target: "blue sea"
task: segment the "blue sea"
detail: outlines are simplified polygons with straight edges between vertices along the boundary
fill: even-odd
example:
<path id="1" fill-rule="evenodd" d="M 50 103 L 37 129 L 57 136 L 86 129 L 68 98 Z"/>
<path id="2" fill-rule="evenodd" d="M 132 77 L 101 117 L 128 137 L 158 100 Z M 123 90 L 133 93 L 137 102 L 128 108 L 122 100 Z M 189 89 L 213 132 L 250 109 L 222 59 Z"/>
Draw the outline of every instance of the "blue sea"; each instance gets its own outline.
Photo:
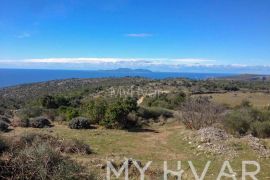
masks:
<path id="1" fill-rule="evenodd" d="M 180 77 L 194 79 L 203 79 L 221 77 L 232 75 L 233 74 L 228 74 L 206 73 L 187 73 L 165 72 L 154 72 L 146 70 L 129 70 L 125 69 L 113 70 L 89 71 L 83 70 L 44 70 L 22 69 L 0 69 L 0 88 L 29 83 L 41 82 L 45 81 L 54 80 L 66 79 L 71 78 L 93 78 L 116 77 L 124 77 L 129 76 L 136 77 L 134 76 L 156 79 L 173 78 Z"/>

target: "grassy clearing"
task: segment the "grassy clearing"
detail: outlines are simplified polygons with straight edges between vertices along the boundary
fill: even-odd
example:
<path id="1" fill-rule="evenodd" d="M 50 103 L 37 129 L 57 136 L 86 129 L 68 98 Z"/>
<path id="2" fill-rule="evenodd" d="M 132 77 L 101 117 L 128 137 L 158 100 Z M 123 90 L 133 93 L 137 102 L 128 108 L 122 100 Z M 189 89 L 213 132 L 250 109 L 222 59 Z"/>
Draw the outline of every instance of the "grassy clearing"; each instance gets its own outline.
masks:
<path id="1" fill-rule="evenodd" d="M 185 179 L 191 179 L 191 172 L 187 164 L 188 159 L 192 161 L 200 173 L 203 170 L 205 165 L 208 160 L 213 161 L 207 174 L 207 179 L 215 179 L 220 170 L 224 159 L 226 159 L 226 156 L 217 156 L 197 151 L 197 147 L 185 140 L 186 136 L 193 133 L 192 131 L 185 129 L 183 125 L 174 123 L 161 126 L 153 126 L 148 129 L 142 130 L 138 132 L 131 132 L 120 130 L 90 129 L 91 130 L 74 130 L 70 129 L 65 125 L 55 125 L 53 128 L 47 129 L 18 128 L 4 135 L 10 136 L 19 135 L 23 133 L 35 132 L 39 131 L 45 133 L 49 133 L 64 139 L 78 139 L 90 145 L 94 153 L 90 155 L 73 155 L 73 158 L 82 163 L 89 166 L 90 169 L 95 170 L 98 174 L 105 175 L 106 169 L 97 168 L 93 163 L 99 162 L 103 162 L 107 159 L 123 159 L 124 157 L 137 159 L 143 162 L 153 161 L 151 168 L 153 171 L 162 172 L 158 175 L 154 175 L 155 179 L 162 176 L 163 168 L 163 161 L 168 161 L 169 166 L 172 170 L 176 168 L 176 162 L 180 160 L 183 162 L 182 166 L 186 172 Z M 269 173 L 270 164 L 267 159 L 258 159 L 256 153 L 248 147 L 246 143 L 237 139 L 234 144 L 237 145 L 240 156 L 230 161 L 233 168 L 237 173 L 241 174 L 241 164 L 242 160 L 255 160 L 261 163 L 262 170 L 260 174 L 260 179 L 265 179 L 270 178 L 270 171 Z M 270 145 L 269 140 L 265 140 L 267 146 Z M 154 179 L 150 175 L 149 179 Z"/>
<path id="2" fill-rule="evenodd" d="M 226 93 L 218 94 L 220 93 L 212 94 L 205 94 L 202 96 L 211 96 L 213 101 L 218 103 L 221 104 L 225 104 L 231 106 L 229 107 L 234 107 L 239 105 L 244 101 L 242 100 L 246 100 L 250 101 L 253 106 L 259 108 L 263 108 L 268 105 L 270 105 L 270 94 L 264 93 L 255 93 L 245 92 L 247 93 L 241 92 L 229 92 L 231 93 Z M 196 96 L 198 96 L 197 94 Z"/>

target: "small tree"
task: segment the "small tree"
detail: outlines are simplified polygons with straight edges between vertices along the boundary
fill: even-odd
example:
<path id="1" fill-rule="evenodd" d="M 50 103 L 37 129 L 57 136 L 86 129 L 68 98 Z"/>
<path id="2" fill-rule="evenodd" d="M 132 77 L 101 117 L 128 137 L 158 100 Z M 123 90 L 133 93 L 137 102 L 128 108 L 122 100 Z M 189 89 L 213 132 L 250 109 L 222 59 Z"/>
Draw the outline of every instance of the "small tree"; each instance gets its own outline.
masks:
<path id="1" fill-rule="evenodd" d="M 91 101 L 87 107 L 87 113 L 90 118 L 91 122 L 94 123 L 99 123 L 100 121 L 104 119 L 107 106 L 107 104 L 105 100 L 100 98 L 98 98 L 96 99 Z"/>

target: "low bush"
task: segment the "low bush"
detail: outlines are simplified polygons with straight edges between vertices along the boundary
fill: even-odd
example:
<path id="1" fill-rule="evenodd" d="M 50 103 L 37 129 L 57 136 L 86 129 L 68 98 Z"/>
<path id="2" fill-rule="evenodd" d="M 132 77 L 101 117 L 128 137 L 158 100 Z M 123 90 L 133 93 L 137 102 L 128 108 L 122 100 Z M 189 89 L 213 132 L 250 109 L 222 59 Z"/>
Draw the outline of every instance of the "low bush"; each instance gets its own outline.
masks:
<path id="1" fill-rule="evenodd" d="M 59 108 L 60 114 L 60 115 L 64 116 L 67 120 L 70 120 L 79 116 L 79 112 L 76 108 L 70 107 L 61 107 Z"/>
<path id="2" fill-rule="evenodd" d="M 0 130 L 1 132 L 5 132 L 8 131 L 9 125 L 9 124 L 5 122 L 0 120 Z"/>
<path id="3" fill-rule="evenodd" d="M 252 106 L 251 102 L 247 100 L 243 100 L 240 105 L 240 107 L 247 108 L 253 107 Z"/>
<path id="4" fill-rule="evenodd" d="M 56 116 L 57 116 L 56 111 L 52 109 L 45 109 L 47 110 L 43 110 L 42 116 L 47 118 L 48 120 L 53 121 L 54 121 Z"/>
<path id="5" fill-rule="evenodd" d="M 79 140 L 75 139 L 69 140 L 65 140 L 57 138 L 48 134 L 34 133 L 26 133 L 28 134 L 23 134 L 17 141 L 13 141 L 12 147 L 16 149 L 21 149 L 23 148 L 27 145 L 33 145 L 42 143 L 46 143 L 55 149 L 63 153 L 68 153 L 87 154 L 91 154 L 92 150 L 91 152 L 90 146 Z"/>
<path id="6" fill-rule="evenodd" d="M 75 139 L 75 140 L 66 141 L 62 142 L 59 148 L 60 151 L 63 152 L 68 153 L 85 154 L 91 154 L 92 151 L 91 150 L 89 146 L 89 145 L 86 144 L 79 140 Z"/>
<path id="7" fill-rule="evenodd" d="M 259 110 L 255 109 L 248 105 L 248 103 L 243 103 L 246 105 L 240 107 L 239 109 L 236 109 L 228 114 L 227 117 L 224 122 L 224 125 L 227 130 L 228 131 L 233 134 L 240 135 L 245 135 L 251 132 L 254 136 L 263 138 L 270 137 L 270 112 L 266 110 Z"/>
<path id="8" fill-rule="evenodd" d="M 65 97 L 59 96 L 46 96 L 42 98 L 41 99 L 41 104 L 44 108 L 51 109 L 56 109 L 62 106 L 70 106 L 71 102 L 70 104 L 70 99 Z"/>
<path id="9" fill-rule="evenodd" d="M 250 129 L 250 126 L 253 121 L 253 119 L 249 112 L 250 111 L 245 110 L 239 111 L 240 110 L 236 110 L 232 112 L 227 116 L 227 117 L 224 122 L 225 127 L 230 133 L 238 135 L 246 135 Z"/>
<path id="10" fill-rule="evenodd" d="M 1 137 L 0 138 L 0 153 L 1 153 L 7 150 L 8 148 L 8 146 L 5 140 Z"/>
<path id="11" fill-rule="evenodd" d="M 138 112 L 138 116 L 143 118 L 146 119 L 153 119 L 155 120 L 162 116 L 163 117 L 165 118 L 169 118 L 173 117 L 173 113 L 170 111 L 166 109 L 157 107 L 142 107 L 140 108 L 139 108 Z"/>
<path id="12" fill-rule="evenodd" d="M 157 96 L 152 96 L 154 97 L 149 96 L 145 97 L 143 103 L 144 106 L 153 107 L 158 107 L 170 109 L 175 109 L 179 108 L 180 105 L 184 102 L 186 98 L 186 94 L 183 92 L 171 92 L 173 93 L 165 94 L 167 93 L 161 94 L 160 94 Z"/>
<path id="13" fill-rule="evenodd" d="M 0 116 L 0 121 L 1 121 L 5 122 L 9 124 L 10 122 L 9 118 L 5 117 L 7 116 L 1 115 Z"/>
<path id="14" fill-rule="evenodd" d="M 15 118 L 17 119 L 13 119 L 11 123 L 12 126 L 15 127 L 29 127 L 29 119 L 25 119 Z"/>
<path id="15" fill-rule="evenodd" d="M 0 137 L 0 152 L 4 152 L 4 158 L 0 156 L 0 175 L 1 179 L 89 179 L 91 180 L 95 178 L 91 173 L 87 172 L 85 168 L 79 165 L 74 161 L 63 155 L 60 153 L 68 151 L 66 150 L 69 146 L 74 152 L 69 151 L 69 153 L 88 153 L 90 150 L 89 146 L 85 145 L 81 142 L 73 141 L 69 141 L 67 142 L 49 135 L 45 134 L 29 133 L 31 134 L 25 134 L 20 137 L 10 138 L 8 146 L 5 141 Z M 65 147 L 65 150 L 62 148 Z"/>
<path id="16" fill-rule="evenodd" d="M 266 121 L 262 122 L 256 121 L 258 122 L 254 122 L 251 126 L 251 131 L 253 136 L 261 138 L 266 138 L 270 137 L 270 121 Z"/>
<path id="17" fill-rule="evenodd" d="M 56 116 L 54 120 L 58 122 L 63 122 L 67 120 L 65 116 L 61 115 L 57 116 Z"/>
<path id="18" fill-rule="evenodd" d="M 38 107 L 32 107 L 30 108 L 26 108 L 18 110 L 15 114 L 15 115 L 21 119 L 27 119 L 40 116 L 42 115 L 43 109 Z"/>
<path id="19" fill-rule="evenodd" d="M 82 179 L 80 178 L 89 179 L 93 179 L 93 177 L 86 177 L 82 175 L 84 168 L 77 164 L 73 161 L 66 157 L 62 156 L 60 152 L 56 150 L 46 143 L 40 143 L 36 144 L 28 145 L 23 148 L 16 151 L 5 153 L 9 160 L 4 162 L 4 165 L 1 166 L 0 174 L 2 178 L 7 179 Z"/>
<path id="20" fill-rule="evenodd" d="M 29 121 L 29 126 L 35 128 L 40 128 L 51 127 L 51 122 L 45 117 L 37 117 L 35 118 L 31 118 Z"/>
<path id="21" fill-rule="evenodd" d="M 88 129 L 92 126 L 91 125 L 89 121 L 89 119 L 82 117 L 76 117 L 78 118 L 73 118 L 69 123 L 69 128 L 74 129 Z"/>

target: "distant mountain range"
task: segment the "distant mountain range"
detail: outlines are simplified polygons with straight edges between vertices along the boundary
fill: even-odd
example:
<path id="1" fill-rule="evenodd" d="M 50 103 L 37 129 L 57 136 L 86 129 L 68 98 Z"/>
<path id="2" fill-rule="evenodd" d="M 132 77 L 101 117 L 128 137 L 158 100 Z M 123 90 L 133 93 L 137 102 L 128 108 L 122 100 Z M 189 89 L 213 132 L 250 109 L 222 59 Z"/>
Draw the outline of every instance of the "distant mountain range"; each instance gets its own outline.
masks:
<path id="1" fill-rule="evenodd" d="M 270 75 L 264 75 L 248 74 L 239 74 L 241 75 L 237 75 L 225 77 L 221 77 L 218 79 L 234 80 L 240 80 L 253 81 L 257 80 L 270 81 Z"/>
<path id="2" fill-rule="evenodd" d="M 153 71 L 145 69 L 138 69 L 122 68 L 117 68 L 119 69 L 107 70 L 97 70 L 100 72 L 109 72 L 124 73 L 154 73 Z"/>

